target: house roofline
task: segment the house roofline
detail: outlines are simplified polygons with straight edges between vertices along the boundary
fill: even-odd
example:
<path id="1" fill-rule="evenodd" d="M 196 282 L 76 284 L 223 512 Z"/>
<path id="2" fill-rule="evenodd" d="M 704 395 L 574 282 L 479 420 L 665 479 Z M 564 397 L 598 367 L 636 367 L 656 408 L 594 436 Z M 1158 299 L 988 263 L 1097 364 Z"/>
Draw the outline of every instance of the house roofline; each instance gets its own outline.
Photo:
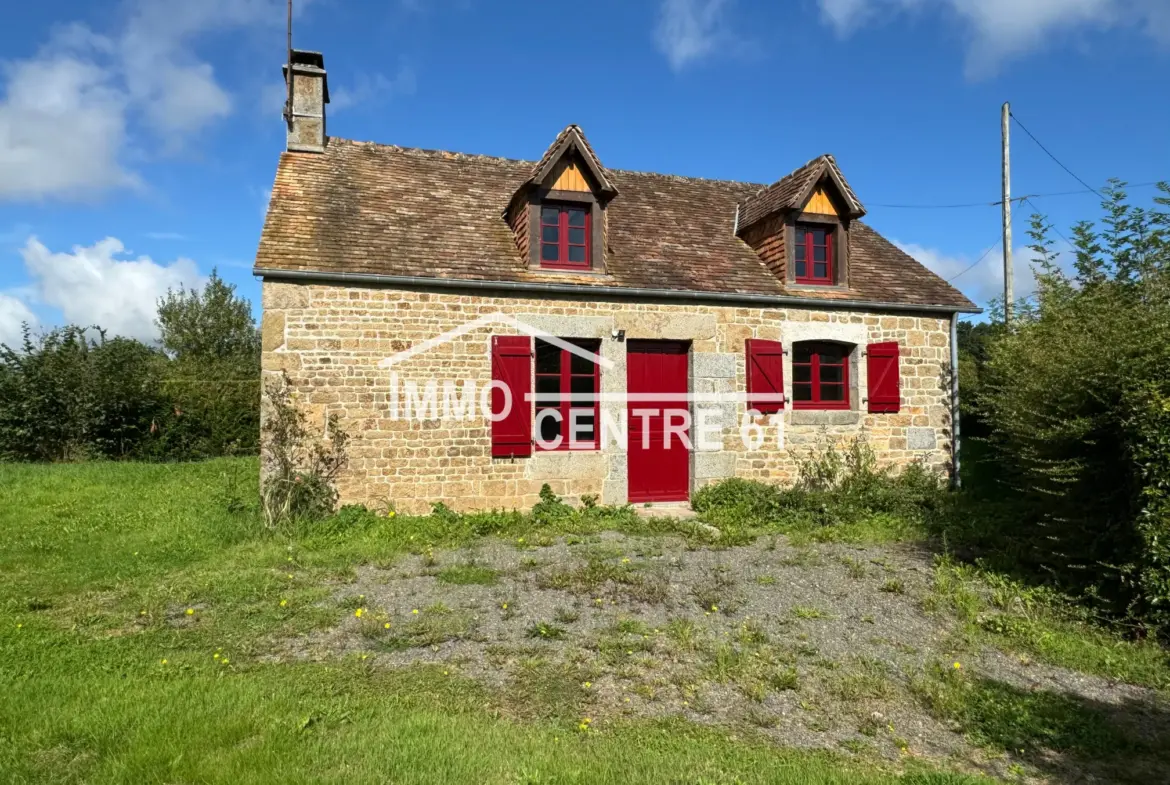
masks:
<path id="1" fill-rule="evenodd" d="M 809 298 L 789 295 L 778 295 L 589 285 L 585 287 L 578 285 L 535 282 L 437 278 L 380 274 L 277 269 L 255 267 L 252 274 L 264 279 L 309 282 L 336 283 L 382 286 L 427 287 L 487 291 L 502 291 L 573 295 L 581 299 L 602 296 L 752 304 L 782 307 L 793 306 L 840 310 L 877 310 L 979 314 L 983 312 L 982 308 L 940 304 L 910 304 L 866 300 Z"/>

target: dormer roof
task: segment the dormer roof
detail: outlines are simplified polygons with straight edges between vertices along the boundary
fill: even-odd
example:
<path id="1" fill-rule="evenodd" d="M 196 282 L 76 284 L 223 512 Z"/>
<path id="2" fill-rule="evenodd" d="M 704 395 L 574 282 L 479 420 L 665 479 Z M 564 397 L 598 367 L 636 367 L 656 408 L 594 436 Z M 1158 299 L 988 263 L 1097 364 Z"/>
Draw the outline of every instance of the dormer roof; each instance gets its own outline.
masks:
<path id="1" fill-rule="evenodd" d="M 763 219 L 781 211 L 800 210 L 806 205 L 817 187 L 826 180 L 832 183 L 835 191 L 844 204 L 846 217 L 859 218 L 867 212 L 845 179 L 832 155 L 824 154 L 813 159 L 771 185 L 751 196 L 740 205 L 739 227 L 741 231 Z"/>
<path id="2" fill-rule="evenodd" d="M 577 124 L 571 124 L 560 132 L 541 158 L 533 167 L 530 175 L 522 185 L 521 189 L 529 185 L 544 186 L 549 184 L 549 179 L 556 171 L 559 163 L 566 157 L 574 154 L 583 163 L 594 182 L 599 195 L 609 199 L 617 194 L 617 189 L 606 170 L 588 142 L 582 129 Z"/>

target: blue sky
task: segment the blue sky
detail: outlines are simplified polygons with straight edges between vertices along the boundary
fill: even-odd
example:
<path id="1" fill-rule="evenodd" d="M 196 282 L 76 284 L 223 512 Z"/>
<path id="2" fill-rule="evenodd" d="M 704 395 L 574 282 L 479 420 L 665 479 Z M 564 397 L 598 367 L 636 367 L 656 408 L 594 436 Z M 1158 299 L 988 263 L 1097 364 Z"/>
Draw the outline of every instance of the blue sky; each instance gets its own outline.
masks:
<path id="1" fill-rule="evenodd" d="M 770 183 L 821 152 L 832 152 L 869 211 L 868 222 L 948 278 L 966 269 L 999 238 L 998 207 L 923 210 L 886 207 L 996 201 L 999 191 L 999 106 L 1009 99 L 1017 116 L 1072 170 L 1095 187 L 1112 175 L 1136 183 L 1170 178 L 1170 4 L 1162 0 L 719 0 L 600 1 L 589 3 L 498 3 L 485 0 L 297 0 L 296 46 L 324 51 L 333 97 L 328 130 L 339 137 L 523 158 L 537 158 L 564 124 L 580 123 L 606 166 Z M 24 318 L 44 328 L 65 321 L 102 324 L 112 331 L 150 339 L 155 299 L 170 286 L 199 285 L 214 266 L 258 306 L 259 286 L 249 273 L 284 132 L 281 119 L 284 0 L 57 0 L 9 7 L 0 41 L 0 341 L 12 341 Z M 1016 127 L 1013 132 L 1014 193 L 1052 193 L 1081 188 Z M 1036 199 L 1060 229 L 1098 214 L 1095 195 L 1083 194 Z M 954 282 L 981 304 L 1000 287 L 998 248 Z M 1021 246 L 1030 207 L 1017 208 L 1016 235 Z M 1153 189 L 1136 188 L 1133 197 L 1148 201 Z"/>

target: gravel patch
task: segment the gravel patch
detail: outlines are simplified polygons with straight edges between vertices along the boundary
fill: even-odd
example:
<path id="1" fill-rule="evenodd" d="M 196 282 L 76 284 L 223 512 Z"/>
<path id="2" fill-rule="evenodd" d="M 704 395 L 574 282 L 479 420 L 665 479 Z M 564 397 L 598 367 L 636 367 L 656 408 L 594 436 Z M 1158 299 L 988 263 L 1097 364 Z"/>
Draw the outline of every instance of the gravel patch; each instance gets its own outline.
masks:
<path id="1" fill-rule="evenodd" d="M 382 668 L 430 662 L 489 685 L 515 714 L 589 719 L 597 729 L 610 717 L 682 717 L 700 724 L 752 729 L 788 747 L 818 748 L 884 759 L 926 758 L 948 766 L 1000 776 L 1012 773 L 1013 758 L 986 753 L 950 725 L 927 713 L 908 685 L 934 663 L 962 658 L 965 671 L 1027 689 L 1066 693 L 1103 706 L 1124 707 L 1133 731 L 1151 739 L 1166 738 L 1166 708 L 1152 691 L 1032 662 L 993 650 L 962 652 L 957 622 L 945 613 L 927 613 L 932 574 L 932 554 L 912 546 L 823 544 L 794 547 L 784 537 L 762 538 L 749 546 L 696 549 L 680 538 L 605 535 L 562 538 L 544 547 L 488 539 L 471 548 L 408 556 L 387 567 L 358 566 L 355 581 L 338 586 L 328 604 L 338 607 L 337 627 L 277 644 L 269 659 L 325 660 L 361 652 Z M 1147 707 L 1148 715 L 1132 713 L 1133 706 Z"/>

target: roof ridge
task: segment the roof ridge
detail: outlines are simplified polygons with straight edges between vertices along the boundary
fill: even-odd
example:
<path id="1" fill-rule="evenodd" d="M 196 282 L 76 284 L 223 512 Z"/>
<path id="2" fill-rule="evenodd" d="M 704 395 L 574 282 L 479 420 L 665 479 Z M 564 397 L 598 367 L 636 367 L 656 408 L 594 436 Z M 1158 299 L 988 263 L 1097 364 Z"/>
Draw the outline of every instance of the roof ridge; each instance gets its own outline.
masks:
<path id="1" fill-rule="evenodd" d="M 476 160 L 521 165 L 537 163 L 529 159 L 520 159 L 477 153 L 470 153 L 433 148 L 406 146 L 366 140 L 357 140 L 340 137 L 330 137 L 329 144 L 338 143 L 356 147 L 369 147 L 428 157 L 461 160 Z M 727 178 L 713 178 L 654 171 L 625 169 L 606 167 L 607 172 L 624 175 L 667 178 L 693 182 L 721 183 L 765 188 L 770 187 L 750 180 L 739 180 Z"/>

